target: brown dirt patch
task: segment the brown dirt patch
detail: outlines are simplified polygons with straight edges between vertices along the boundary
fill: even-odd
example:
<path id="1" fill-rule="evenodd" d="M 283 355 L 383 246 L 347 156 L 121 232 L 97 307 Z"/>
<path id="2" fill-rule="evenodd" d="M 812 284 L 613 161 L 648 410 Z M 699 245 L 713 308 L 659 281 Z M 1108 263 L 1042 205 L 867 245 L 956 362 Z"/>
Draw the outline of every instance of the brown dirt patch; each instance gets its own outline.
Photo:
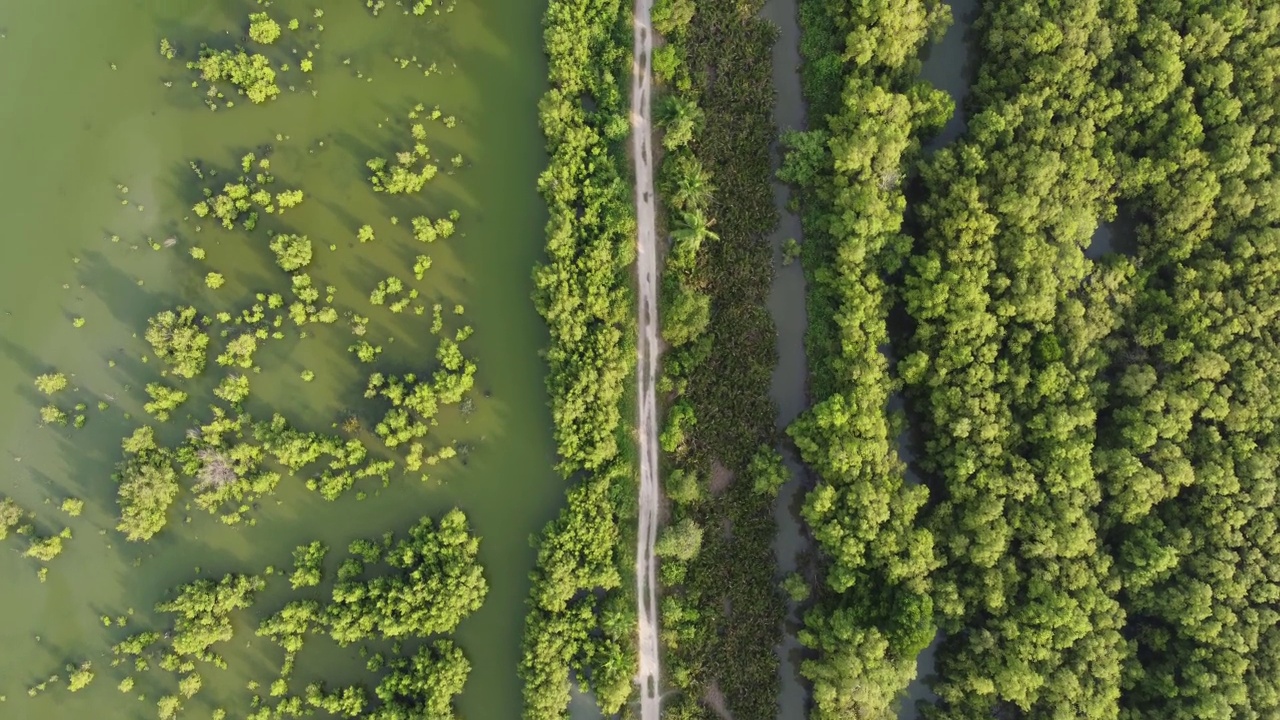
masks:
<path id="1" fill-rule="evenodd" d="M 716 713 L 717 716 L 723 720 L 733 720 L 732 716 L 729 712 L 725 698 L 717 683 L 713 680 L 709 685 L 703 696 L 703 702 Z"/>
<path id="2" fill-rule="evenodd" d="M 733 480 L 733 473 L 718 462 L 713 462 L 711 468 L 711 473 L 709 481 L 709 490 L 713 496 L 718 495 L 724 491 Z"/>

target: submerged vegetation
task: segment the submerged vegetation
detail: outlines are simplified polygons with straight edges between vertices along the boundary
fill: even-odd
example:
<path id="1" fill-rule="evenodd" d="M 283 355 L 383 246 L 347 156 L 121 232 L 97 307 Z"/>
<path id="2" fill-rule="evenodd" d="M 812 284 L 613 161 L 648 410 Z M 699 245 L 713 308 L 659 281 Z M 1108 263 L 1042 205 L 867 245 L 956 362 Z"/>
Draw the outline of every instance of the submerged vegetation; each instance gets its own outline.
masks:
<path id="1" fill-rule="evenodd" d="M 114 472 L 115 532 L 102 545 L 117 543 L 141 566 L 166 548 L 171 535 L 205 533 L 218 524 L 248 526 L 281 518 L 270 509 L 313 492 L 326 501 L 358 502 L 398 485 L 439 484 L 462 465 L 483 431 L 461 443 L 454 434 L 477 408 L 476 373 L 468 339 L 475 333 L 453 288 L 426 275 L 433 262 L 423 247 L 466 235 L 461 213 L 424 190 L 439 168 L 425 144 L 428 137 L 451 149 L 450 176 L 469 166 L 450 132 L 459 118 L 419 103 L 408 112 L 409 149 L 350 168 L 369 179 L 362 188 L 370 202 L 388 194 L 411 221 L 400 232 L 386 232 L 377 246 L 352 245 L 375 258 L 340 258 L 338 265 L 375 267 L 388 278 L 376 288 L 332 270 L 338 247 L 312 230 L 310 194 L 275 177 L 298 172 L 287 134 L 237 155 L 238 165 L 224 168 L 218 160 L 182 162 L 187 217 L 162 220 L 174 235 L 144 244 L 158 253 L 200 235 L 206 240 L 171 254 L 165 267 L 189 290 L 180 296 L 137 294 L 148 305 L 142 318 L 121 314 L 145 344 L 112 355 L 107 367 L 127 378 L 121 398 L 88 388 L 102 381 L 84 372 L 41 371 L 26 390 L 47 402 L 40 419 L 61 437 L 67 424 L 85 425 L 92 402 L 111 417 L 99 429 L 121 438 Z M 399 535 L 379 527 L 375 539 L 355 540 L 333 574 L 325 571 L 329 545 L 317 540 L 294 548 L 292 569 L 196 571 L 156 606 L 157 619 L 102 615 L 106 631 L 142 622 L 114 644 L 111 670 L 80 661 L 30 688 L 32 698 L 54 685 L 77 693 L 105 673 L 120 692 L 145 702 L 160 719 L 189 714 L 267 720 L 315 713 L 394 720 L 413 717 L 451 719 L 472 665 L 449 635 L 483 604 L 490 588 L 479 560 L 480 543 L 463 512 L 455 508 L 436 521 L 425 517 Z M 248 14 L 247 34 L 257 51 L 204 45 L 187 66 L 209 84 L 209 107 L 231 107 L 226 83 L 258 105 L 279 96 L 288 66 L 280 50 L 293 51 L 304 23 L 272 10 Z M 16 554 L 37 562 L 42 583 L 52 560 L 73 546 L 70 527 L 45 535 L 45 521 L 6 497 L 0 499 L 0 540 L 22 537 Z M 305 685 L 290 682 L 304 644 L 318 635 L 341 646 L 356 644 L 370 676 L 340 686 L 307 668 Z M 217 672 L 244 660 L 239 643 L 277 643 L 285 652 L 278 676 L 247 684 L 252 695 L 232 701 Z M 625 625 L 611 625 L 607 643 L 594 638 L 599 623 L 584 629 L 577 658 L 602 668 L 593 676 L 616 697 L 630 688 L 625 666 L 605 655 L 626 637 Z M 279 401 L 278 384 L 314 381 L 317 375 L 355 381 L 340 392 L 341 411 Z M 47 501 L 64 522 L 97 522 L 99 500 L 62 495 Z M 276 264 L 226 263 L 226 247 L 239 243 Z M 159 41 L 162 59 L 175 60 L 189 44 Z M 370 305 L 384 305 L 411 318 L 370 317 Z M 408 353 L 382 353 L 407 329 Z M 123 204 L 145 211 L 122 182 L 116 184 Z M 361 243 L 373 240 L 372 225 L 356 218 Z M 346 362 L 326 366 L 321 342 Z M 432 4 L 424 1 L 405 10 L 422 16 Z M 383 268 L 377 257 L 394 257 L 401 265 Z M 355 357 L 341 354 L 355 335 Z M 310 71 L 312 51 L 307 52 L 299 67 Z M 251 619 L 254 637 L 238 637 Z M 76 314 L 74 326 L 95 325 Z M 235 562 L 213 554 L 212 565 Z M 162 537 L 166 545 L 138 546 Z"/>

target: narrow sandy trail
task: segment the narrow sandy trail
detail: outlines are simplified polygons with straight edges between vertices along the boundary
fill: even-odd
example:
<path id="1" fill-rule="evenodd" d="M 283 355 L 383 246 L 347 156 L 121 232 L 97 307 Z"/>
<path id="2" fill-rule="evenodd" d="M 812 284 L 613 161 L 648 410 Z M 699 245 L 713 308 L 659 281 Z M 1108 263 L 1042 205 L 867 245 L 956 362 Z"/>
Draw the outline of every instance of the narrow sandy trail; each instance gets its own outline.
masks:
<path id="1" fill-rule="evenodd" d="M 635 0 L 632 99 L 631 113 L 638 241 L 637 273 L 639 292 L 638 315 L 638 364 L 637 371 L 639 415 L 638 436 L 640 463 L 639 508 L 636 565 L 636 579 L 638 606 L 639 658 L 637 680 L 640 691 L 640 720 L 660 720 L 660 679 L 654 546 L 659 502 L 658 477 L 658 439 L 655 385 L 660 348 L 657 303 L 657 255 L 651 146 L 651 66 L 652 32 L 650 18 L 652 0 Z"/>

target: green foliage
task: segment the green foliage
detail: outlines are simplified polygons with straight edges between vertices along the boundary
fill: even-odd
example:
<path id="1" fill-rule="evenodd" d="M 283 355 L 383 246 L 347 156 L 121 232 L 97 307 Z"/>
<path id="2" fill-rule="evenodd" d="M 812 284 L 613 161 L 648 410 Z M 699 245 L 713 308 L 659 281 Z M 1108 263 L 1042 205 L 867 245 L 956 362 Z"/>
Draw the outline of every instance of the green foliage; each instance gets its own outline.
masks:
<path id="1" fill-rule="evenodd" d="M 667 279 L 662 287 L 667 291 L 661 310 L 661 334 L 664 341 L 671 347 L 678 347 L 694 340 L 705 332 L 710 322 L 710 296 L 696 290 L 682 282 Z"/>
<path id="2" fill-rule="evenodd" d="M 578 475 L 560 517 L 544 529 L 539 542 L 519 673 L 524 681 L 525 719 L 559 720 L 568 706 L 570 669 L 592 690 L 606 715 L 619 711 L 629 694 L 634 668 L 635 605 L 619 589 L 618 499 L 635 497 L 629 469 L 619 455 L 623 402 L 634 357 L 634 320 L 629 288 L 635 226 L 621 145 L 629 126 L 622 84 L 628 76 L 628 8 L 616 0 L 591 0 L 585 4 L 551 0 L 543 17 L 550 87 L 539 103 L 540 124 L 547 139 L 549 163 L 539 179 L 539 189 L 548 207 L 547 262 L 534 269 L 534 303 L 550 329 L 548 385 L 560 471 L 567 477 Z"/>
<path id="3" fill-rule="evenodd" d="M 218 365 L 247 369 L 253 367 L 253 357 L 258 348 L 258 339 L 255 333 L 245 331 L 227 343 L 223 352 L 217 356 L 216 361 Z"/>
<path id="4" fill-rule="evenodd" d="M 312 256 L 312 243 L 305 235 L 282 234 L 275 235 L 270 244 L 270 248 L 275 255 L 280 268 L 286 272 L 294 272 L 302 269 L 311 263 Z"/>
<path id="5" fill-rule="evenodd" d="M 370 580 L 340 579 L 333 588 L 333 603 L 325 610 L 329 634 L 342 645 L 370 638 L 393 638 L 409 635 L 428 636 L 452 631 L 462 619 L 480 607 L 489 588 L 476 558 L 480 540 L 470 535 L 465 515 L 456 509 L 446 514 L 436 526 L 426 517 L 410 530 L 409 537 L 391 545 L 383 560 L 395 573 Z"/>
<path id="6" fill-rule="evenodd" d="M 84 506 L 84 501 L 76 498 L 65 498 L 60 505 L 60 510 L 68 515 L 72 517 L 78 517 L 82 513 Z"/>
<path id="7" fill-rule="evenodd" d="M 164 310 L 149 319 L 145 337 L 150 344 L 156 357 L 166 364 L 174 374 L 187 378 L 193 378 L 203 372 L 206 360 L 205 352 L 210 339 L 196 324 L 197 313 L 194 307 L 181 306 L 173 310 Z"/>
<path id="8" fill-rule="evenodd" d="M 760 3 L 723 4 L 677 0 L 656 3 L 653 19 L 668 45 L 653 57 L 654 70 L 668 94 L 657 103 L 666 153 L 657 180 L 668 214 L 673 244 L 666 260 L 661 326 L 669 347 L 660 388 L 675 394 L 661 442 L 676 467 L 667 480 L 668 494 L 677 503 L 672 525 L 660 540 L 662 553 L 664 673 L 691 701 L 665 704 L 676 717 L 700 717 L 706 712 L 695 703 L 714 682 L 724 694 L 729 713 L 739 718 L 776 716 L 777 656 L 759 650 L 779 642 L 783 606 L 773 576 L 773 525 L 770 497 L 752 492 L 748 465 L 760 446 L 774 442 L 773 410 L 768 394 L 774 356 L 774 335 L 765 305 L 772 270 L 767 236 L 776 222 L 770 179 L 773 89 L 769 69 L 775 30 L 758 16 Z M 728 479 L 728 486 L 708 497 L 700 478 Z"/>
<path id="9" fill-rule="evenodd" d="M 705 121 L 705 115 L 694 99 L 677 94 L 667 96 L 662 105 L 660 120 L 660 126 L 663 132 L 662 142 L 664 149 L 670 152 L 689 145 L 700 131 Z M 677 0 L 685 3 L 692 9 L 692 0 Z"/>
<path id="10" fill-rule="evenodd" d="M 179 694 L 185 699 L 189 699 L 195 696 L 204 684 L 200 675 L 195 673 L 191 673 L 182 677 L 179 682 Z"/>
<path id="11" fill-rule="evenodd" d="M 810 588 L 808 583 L 801 574 L 794 572 L 789 574 L 784 579 L 781 586 L 783 591 L 793 603 L 804 603 L 810 596 Z"/>
<path id="12" fill-rule="evenodd" d="M 389 296 L 393 298 L 406 290 L 403 281 L 393 276 L 379 282 L 375 289 L 371 293 L 369 299 L 370 303 L 374 305 L 385 305 Z"/>
<path id="13" fill-rule="evenodd" d="M 569 671 L 591 648 L 590 635 L 604 620 L 595 592 L 605 590 L 608 597 L 627 602 L 626 596 L 607 592 L 621 587 L 617 554 L 619 531 L 610 494 L 612 478 L 594 478 L 569 489 L 567 505 L 558 518 L 543 530 L 538 547 L 538 559 L 532 576 L 533 586 L 526 624 L 520 674 L 525 683 L 525 717 L 561 718 L 569 701 Z M 614 646 L 609 654 L 632 675 L 635 661 L 628 646 Z M 620 611 L 621 638 L 631 638 L 635 625 L 634 609 Z M 616 629 L 609 636 L 618 638 Z"/>
<path id="14" fill-rule="evenodd" d="M 447 640 L 438 640 L 420 648 L 412 657 L 400 658 L 389 662 L 389 671 L 378 684 L 375 692 L 383 705 L 367 716 L 371 720 L 400 720 L 410 718 L 421 718 L 425 720 L 450 720 L 456 716 L 452 704 L 454 698 L 462 693 L 471 666 L 457 646 Z"/>
<path id="15" fill-rule="evenodd" d="M 225 284 L 225 279 L 222 274 L 215 272 L 208 272 L 205 278 L 205 283 L 208 288 L 217 290 Z"/>
<path id="16" fill-rule="evenodd" d="M 901 233 L 906 203 L 901 182 L 918 153 L 920 136 L 951 114 L 947 97 L 917 81 L 919 51 L 949 20 L 946 6 L 917 0 L 859 6 L 806 1 L 801 4 L 803 84 L 812 117 L 822 118 L 808 131 L 786 133 L 781 140 L 788 151 L 777 177 L 798 187 L 805 235 L 804 253 L 810 325 L 806 341 L 812 372 L 813 406 L 788 429 L 803 460 L 819 479 L 805 499 L 803 514 L 823 556 L 817 605 L 806 615 L 801 641 L 816 653 L 800 670 L 814 685 L 814 718 L 896 718 L 896 699 L 915 675 L 915 656 L 934 636 L 929 613 L 917 616 L 914 609 L 929 601 L 929 577 L 936 565 L 933 534 L 914 523 L 928 496 L 924 488 L 908 485 L 896 451 L 896 426 L 886 410 L 895 385 L 882 349 L 887 343 L 891 295 L 884 278 L 898 269 L 907 240 Z M 762 490 L 785 479 L 785 469 L 760 457 L 755 471 Z M 808 592 L 800 577 L 792 576 L 786 591 L 799 602 Z M 802 253 L 793 239 L 784 245 L 784 264 Z M 895 629 L 914 619 L 921 625 L 918 634 L 903 634 Z"/>
<path id="17" fill-rule="evenodd" d="M 665 453 L 675 453 L 684 448 L 686 435 L 689 429 L 698 423 L 692 405 L 682 400 L 671 407 L 665 424 L 659 438 L 659 443 Z"/>
<path id="18" fill-rule="evenodd" d="M 599 0 L 589 10 L 557 2 L 548 7 L 546 37 L 552 87 L 540 102 L 540 119 L 552 157 L 538 184 L 551 214 L 547 227 L 548 262 L 535 269 L 535 304 L 547 322 L 551 333 L 549 386 L 561 471 L 567 475 L 579 469 L 596 470 L 608 464 L 617 454 L 616 430 L 621 422 L 620 405 L 634 356 L 630 349 L 632 317 L 627 270 L 634 256 L 634 219 L 629 194 L 622 181 L 623 159 L 609 148 L 605 130 L 611 116 L 626 120 L 617 78 L 610 69 L 621 69 L 628 50 L 613 36 L 621 5 L 614 0 Z M 591 115 L 581 108 L 580 96 L 590 93 L 597 106 Z"/>
<path id="19" fill-rule="evenodd" d="M 447 239 L 454 233 L 455 227 L 453 221 L 448 218 L 440 218 L 433 221 L 426 217 L 419 216 L 412 218 L 411 222 L 415 239 L 424 243 L 431 243 L 438 239 Z"/>
<path id="20" fill-rule="evenodd" d="M 57 557 L 63 551 L 63 539 L 61 535 L 46 537 L 32 537 L 22 557 L 30 558 L 47 563 Z"/>
<path id="21" fill-rule="evenodd" d="M 303 192 L 297 189 L 280 191 L 274 195 L 266 187 L 274 182 L 274 177 L 269 173 L 270 165 L 269 158 L 258 159 L 252 152 L 241 159 L 241 174 L 235 182 L 225 183 L 220 191 L 215 192 L 213 188 L 204 188 L 205 199 L 195 204 L 191 209 L 197 216 L 202 218 L 212 215 L 228 230 L 234 229 L 236 222 L 244 218 L 241 223 L 245 230 L 252 230 L 256 227 L 260 212 L 268 214 L 281 213 L 300 204 L 304 198 Z M 201 180 L 205 176 L 196 168 Z M 205 254 L 201 249 L 198 260 Z"/>
<path id="22" fill-rule="evenodd" d="M 46 425 L 53 425 L 66 426 L 68 421 L 67 414 L 56 406 L 51 404 L 42 407 L 40 411 L 41 422 Z"/>
<path id="23" fill-rule="evenodd" d="M 666 203 L 678 212 L 705 211 L 711 201 L 715 189 L 710 171 L 706 169 L 692 152 L 678 151 L 668 155 L 663 159 L 659 182 Z M 668 260 L 668 265 L 674 265 L 686 273 L 692 271 L 693 256 Z"/>
<path id="24" fill-rule="evenodd" d="M 240 48 L 233 50 L 216 50 L 207 46 L 202 46 L 198 60 L 188 63 L 188 68 L 199 71 L 202 79 L 210 84 L 211 94 L 218 95 L 215 83 L 226 81 L 231 83 L 242 94 L 255 104 L 264 103 L 278 96 L 280 90 L 276 83 L 276 74 L 267 57 L 259 54 L 250 54 Z"/>
<path id="25" fill-rule="evenodd" d="M 157 702 L 157 709 L 159 720 L 172 720 L 177 717 L 181 710 L 181 700 L 176 696 L 162 696 Z"/>
<path id="26" fill-rule="evenodd" d="M 1130 651 L 1124 658 L 1119 716 L 1221 719 L 1274 716 L 1280 709 L 1275 677 L 1280 664 L 1280 622 L 1272 596 L 1278 565 L 1274 479 L 1279 447 L 1274 432 L 1280 350 L 1265 328 L 1277 303 L 1275 227 L 1280 214 L 1272 201 L 1278 150 L 1271 140 L 1278 89 L 1272 78 L 1277 19 L 1273 8 L 1245 4 L 1211 3 L 1200 6 L 1170 5 L 1112 19 L 1110 30 L 1125 41 L 1105 63 L 1124 82 L 1107 138 L 1119 138 L 1115 172 L 1124 209 L 1134 217 L 1137 258 L 1109 260 L 1120 271 L 1102 275 L 1121 318 L 1110 349 L 1093 458 L 1101 490 L 1098 530 L 1115 565 L 1110 577 L 1125 615 L 1122 633 Z M 1067 359 L 1075 351 L 1069 335 L 1058 342 Z"/>
<path id="27" fill-rule="evenodd" d="M 160 422 L 165 422 L 170 418 L 170 413 L 186 401 L 188 395 L 184 392 L 159 383 L 148 383 L 145 388 L 146 393 L 152 400 L 144 404 L 144 410 L 155 417 Z"/>
<path id="28" fill-rule="evenodd" d="M 205 657 L 213 644 L 230 640 L 234 634 L 230 613 L 250 606 L 255 594 L 265 588 L 265 581 L 257 577 L 234 574 L 228 574 L 218 581 L 200 579 L 179 587 L 175 599 L 156 604 L 156 611 L 175 615 L 171 641 L 172 650 L 179 656 Z"/>
<path id="29" fill-rule="evenodd" d="M 223 378 L 213 390 L 215 395 L 234 406 L 240 406 L 248 396 L 250 390 L 248 376 L 236 373 L 230 373 Z"/>
<path id="30" fill-rule="evenodd" d="M 785 267 L 790 265 L 801 256 L 802 252 L 800 245 L 795 238 L 787 238 L 784 242 L 782 248 L 782 263 Z"/>
<path id="31" fill-rule="evenodd" d="M 322 564 L 328 549 L 326 545 L 319 541 L 313 541 L 312 543 L 298 547 L 293 551 L 294 571 L 290 578 L 290 585 L 294 589 L 317 586 L 322 580 Z"/>
<path id="32" fill-rule="evenodd" d="M 675 524 L 667 527 L 661 533 L 655 546 L 655 553 L 662 558 L 669 558 L 686 562 L 696 558 L 702 546 L 703 532 L 701 527 L 690 518 L 686 517 Z"/>
<path id="33" fill-rule="evenodd" d="M 459 404 L 473 385 L 476 365 L 463 356 L 459 345 L 451 339 L 443 338 L 437 348 L 437 359 L 441 366 L 432 376 L 429 382 L 412 374 L 402 376 L 385 376 L 375 372 L 369 379 L 365 393 L 366 399 L 381 397 L 390 402 L 390 407 L 374 429 L 376 434 L 391 448 L 411 443 L 407 467 L 411 472 L 420 468 L 421 444 L 413 442 L 425 436 L 441 405 Z"/>
<path id="34" fill-rule="evenodd" d="M 131 541 L 147 541 L 164 527 L 168 510 L 179 492 L 178 476 L 173 466 L 171 452 L 155 446 L 152 428 L 144 425 L 124 442 L 126 458 L 118 467 L 115 477 L 119 484 L 117 493 L 121 516 L 117 529 Z"/>
<path id="35" fill-rule="evenodd" d="M 92 670 L 92 663 L 89 661 L 84 661 L 80 666 L 70 669 L 68 677 L 68 690 L 71 692 L 77 692 L 85 688 L 91 683 L 94 678 L 94 674 Z"/>
<path id="36" fill-rule="evenodd" d="M 651 21 L 654 29 L 663 36 L 671 36 L 684 33 L 696 10 L 694 0 L 657 0 L 653 5 L 651 12 Z"/>
<path id="37" fill-rule="evenodd" d="M 413 268 L 415 279 L 422 280 L 426 271 L 432 266 L 432 261 L 430 257 L 425 255 L 416 256 Z"/>
<path id="38" fill-rule="evenodd" d="M 348 347 L 349 351 L 355 353 L 360 361 L 366 363 L 373 363 L 382 350 L 382 347 L 373 345 L 367 341 L 359 339 L 356 343 Z"/>
<path id="39" fill-rule="evenodd" d="M 426 131 L 424 124 L 416 123 L 411 126 L 411 135 L 414 143 L 411 149 L 396 153 L 394 162 L 381 157 L 372 158 L 365 164 L 372 172 L 370 180 L 376 192 L 385 192 L 389 194 L 418 193 L 438 172 L 438 166 L 433 160 L 425 143 Z M 410 119 L 415 119 L 423 107 L 419 104 L 410 114 Z M 439 113 L 435 112 L 431 116 L 438 117 Z M 451 126 L 447 119 L 443 124 Z"/>
<path id="40" fill-rule="evenodd" d="M 43 374 L 36 377 L 34 382 L 37 390 L 47 395 L 52 395 L 67 388 L 69 382 L 63 373 L 57 373 Z"/>
<path id="41" fill-rule="evenodd" d="M 667 473 L 664 486 L 665 493 L 668 498 L 679 505 L 694 505 L 704 499 L 705 492 L 695 472 L 680 467 Z"/>
<path id="42" fill-rule="evenodd" d="M 15 501 L 8 497 L 0 498 L 0 540 L 6 539 L 11 531 L 19 527 L 23 519 L 25 512 Z"/>
<path id="43" fill-rule="evenodd" d="M 250 13 L 249 18 L 250 23 L 248 31 L 249 37 L 255 42 L 268 45 L 274 43 L 282 33 L 281 26 L 265 12 Z"/>
<path id="44" fill-rule="evenodd" d="M 790 478 L 790 474 L 784 464 L 782 455 L 768 445 L 762 445 L 754 456 L 748 469 L 748 476 L 751 480 L 752 488 L 755 492 L 770 498 L 775 498 L 780 488 Z"/>

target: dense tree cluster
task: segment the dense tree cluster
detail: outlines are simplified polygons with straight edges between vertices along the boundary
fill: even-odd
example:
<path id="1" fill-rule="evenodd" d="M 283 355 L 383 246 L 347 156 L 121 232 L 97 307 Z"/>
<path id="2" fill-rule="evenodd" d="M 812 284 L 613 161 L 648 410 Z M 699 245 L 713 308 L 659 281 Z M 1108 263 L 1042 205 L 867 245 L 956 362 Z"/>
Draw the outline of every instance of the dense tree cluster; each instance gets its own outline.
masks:
<path id="1" fill-rule="evenodd" d="M 814 405 L 788 429 L 801 456 L 819 480 L 804 501 L 803 515 L 820 551 L 820 589 L 799 638 L 817 654 L 802 664 L 802 674 L 813 684 L 814 718 L 895 718 L 897 696 L 915 675 L 915 657 L 934 636 L 929 576 L 935 565 L 932 534 L 914 522 L 927 497 L 926 488 L 908 485 L 895 447 L 899 427 L 887 409 L 894 382 L 885 356 L 891 295 L 886 279 L 899 268 L 911 242 L 902 229 L 906 204 L 902 183 L 919 150 L 919 135 L 941 125 L 953 109 L 947 97 L 917 81 L 920 48 L 947 26 L 947 8 L 935 2 L 905 1 L 871 3 L 802 2 L 803 87 L 810 106 L 810 130 L 784 136 L 788 152 L 780 177 L 798 188 L 802 214 L 810 328 L 806 338 Z"/>
<path id="2" fill-rule="evenodd" d="M 290 585 L 294 589 L 319 585 L 322 579 L 322 564 L 329 547 L 319 541 L 314 541 L 306 545 L 299 546 L 293 551 L 294 571 L 290 577 Z"/>
<path id="3" fill-rule="evenodd" d="M 805 88 L 816 129 L 792 137 L 784 178 L 804 187 L 816 405 L 791 431 L 820 482 L 805 510 L 827 564 L 826 586 L 801 638 L 820 654 L 806 665 L 819 717 L 884 714 L 911 670 L 904 656 L 928 640 L 930 596 L 947 637 L 937 656 L 936 717 L 1034 716 L 1203 718 L 1266 717 L 1276 712 L 1280 638 L 1275 606 L 1274 385 L 1277 351 L 1271 335 L 1275 209 L 1274 64 L 1280 21 L 1272 9 L 1224 4 L 1168 5 L 1026 2 L 986 2 L 976 29 L 981 59 L 966 137 L 923 162 L 910 219 L 916 245 L 902 233 L 902 179 L 910 178 L 916 135 L 945 119 L 945 108 L 914 82 L 914 55 L 938 16 L 928 4 L 803 5 Z M 898 299 L 912 320 L 898 367 L 919 416 L 934 499 L 925 510 L 919 492 L 905 487 L 890 445 L 899 425 L 883 411 L 892 379 L 881 357 L 888 306 Z M 1116 201 L 1137 230 L 1136 257 L 1084 257 L 1097 223 L 1114 217 Z M 941 568 L 930 573 L 929 536 Z"/>
<path id="4" fill-rule="evenodd" d="M 1280 16 L 1272 5 L 1214 2 L 1138 8 L 1126 3 L 1115 15 L 1126 31 L 1115 47 L 1123 103 L 1110 133 L 1118 138 L 1122 208 L 1136 220 L 1138 244 L 1131 303 L 1126 306 L 1109 367 L 1110 378 L 1094 456 L 1102 487 L 1101 524 L 1114 560 L 1130 653 L 1124 668 L 1120 705 L 1123 718 L 1263 718 L 1280 714 L 1280 592 L 1280 535 L 1277 531 L 1276 469 L 1280 462 L 1280 442 L 1274 430 L 1280 417 L 1280 351 L 1274 335 L 1280 290 L 1280 207 L 1276 202 L 1278 85 L 1276 79 Z"/>
<path id="5" fill-rule="evenodd" d="M 174 599 L 157 604 L 156 611 L 175 615 L 172 635 L 167 639 L 176 655 L 208 659 L 209 651 L 214 644 L 230 640 L 234 634 L 230 613 L 250 607 L 256 593 L 264 589 L 265 581 L 259 577 L 231 574 L 218 581 L 207 579 L 197 580 L 180 587 Z"/>
<path id="6" fill-rule="evenodd" d="M 121 520 L 116 528 L 132 541 L 146 541 L 160 531 L 167 522 L 167 513 L 180 490 L 172 452 L 155 444 L 154 429 L 143 425 L 123 441 L 125 459 L 118 467 L 115 477 L 119 484 L 117 492 Z"/>
<path id="7" fill-rule="evenodd" d="M 777 659 L 773 652 L 781 627 L 782 605 L 774 580 L 772 502 L 780 476 L 769 447 L 774 438 L 774 409 L 768 395 L 775 351 L 774 331 L 764 302 L 773 273 L 768 235 L 777 220 L 770 184 L 774 91 L 771 78 L 772 25 L 758 18 L 760 2 L 726 3 L 662 0 L 654 5 L 653 21 L 664 42 L 654 50 L 653 70 L 663 89 L 657 114 L 665 152 L 657 181 L 667 210 L 671 242 L 663 274 L 661 305 L 662 335 L 668 346 L 659 387 L 670 402 L 660 444 L 671 460 L 665 487 L 675 504 L 671 523 L 657 542 L 664 596 L 661 617 L 667 676 L 683 691 L 666 704 L 675 717 L 711 717 L 712 709 L 699 704 L 713 685 L 722 691 L 730 713 L 740 718 L 776 715 Z M 714 473 L 729 477 L 729 487 L 713 494 L 704 489 Z"/>
<path id="8" fill-rule="evenodd" d="M 196 323 L 197 310 L 189 305 L 172 310 L 164 310 L 149 319 L 145 337 L 156 355 L 174 374 L 190 379 L 202 373 L 206 363 L 206 351 L 210 338 Z"/>
<path id="9" fill-rule="evenodd" d="M 618 711 L 631 693 L 634 672 L 635 601 L 621 590 L 619 568 L 625 561 L 618 523 L 634 504 L 630 463 L 619 452 L 626 435 L 621 410 L 635 356 L 633 307 L 628 270 L 634 256 L 635 222 L 620 143 L 629 128 L 624 92 L 630 43 L 629 8 L 617 0 L 551 0 L 544 16 L 544 38 L 551 86 L 538 105 L 550 157 L 538 185 L 548 207 L 547 260 L 534 271 L 534 302 L 550 330 L 548 387 L 561 474 L 572 481 L 566 508 L 541 534 L 526 626 L 520 673 L 525 685 L 525 717 L 531 720 L 566 718 L 571 677 L 594 691 L 601 707 L 608 715 Z"/>
<path id="10" fill-rule="evenodd" d="M 938 658 L 940 707 L 950 717 L 1048 713 L 1070 706 L 1083 716 L 1235 717 L 1265 715 L 1273 706 L 1268 633 L 1275 633 L 1266 581 L 1274 534 L 1268 478 L 1267 410 L 1242 398 L 1266 397 L 1272 343 L 1242 328 L 1260 326 L 1270 305 L 1264 228 L 1274 221 L 1264 197 L 1274 165 L 1268 143 L 1258 144 L 1273 92 L 1268 73 L 1255 70 L 1274 41 L 1275 22 L 1246 10 L 1165 8 L 1142 18 L 1131 5 L 998 3 L 986 5 L 979 27 L 984 60 L 975 92 L 970 136 L 925 163 L 917 220 L 921 243 L 906 272 L 903 300 L 916 325 L 901 370 L 923 415 L 927 467 L 938 480 L 938 503 L 927 519 L 944 566 L 934 579 L 934 596 L 949 637 Z M 1088 262 L 1081 253 L 1099 219 L 1110 218 L 1118 196 L 1138 221 L 1139 258 Z M 799 142 L 796 168 L 806 167 Z"/>
<path id="11" fill-rule="evenodd" d="M 198 59 L 188 63 L 188 68 L 199 71 L 201 78 L 209 84 L 208 95 L 221 98 L 222 94 L 218 89 L 217 83 L 228 82 L 255 104 L 264 103 L 278 96 L 280 89 L 276 82 L 276 73 L 267 57 L 256 53 L 250 54 L 240 47 L 233 50 L 219 50 L 202 45 Z"/>
<path id="12" fill-rule="evenodd" d="M 370 637 L 395 638 L 406 636 L 424 637 L 453 631 L 459 622 L 482 605 L 488 586 L 476 557 L 480 540 L 471 535 L 465 515 L 456 509 L 446 514 L 436 525 L 427 517 L 410 529 L 408 537 L 395 543 L 388 537 L 377 559 L 354 560 L 359 566 L 348 565 L 347 573 L 356 574 L 379 559 L 393 571 L 367 580 L 340 576 L 332 591 L 332 602 L 325 610 L 324 621 L 331 636 L 343 645 Z"/>
<path id="13" fill-rule="evenodd" d="M 1083 253 L 1099 220 L 1113 213 L 1110 194 L 1119 177 L 1107 128 L 1121 110 L 1115 67 L 1105 55 L 1124 33 L 1097 2 L 1020 2 L 987 3 L 976 27 L 982 59 L 973 93 L 968 137 L 932 157 L 922 168 L 922 199 L 915 211 L 920 243 L 905 275 L 902 299 L 915 326 L 899 368 L 920 412 L 925 449 L 922 465 L 934 478 L 938 496 L 927 520 L 942 567 L 934 576 L 934 603 L 947 638 L 937 656 L 939 706 L 951 717 L 980 717 L 1010 712 L 1038 715 L 1069 709 L 1079 717 L 1114 717 L 1121 684 L 1123 614 L 1113 595 L 1113 571 L 1093 513 L 1101 491 L 1090 460 L 1096 437 L 1096 385 L 1105 359 L 1100 343 L 1116 322 L 1114 289 L 1125 273 L 1122 264 L 1093 264 Z"/>

